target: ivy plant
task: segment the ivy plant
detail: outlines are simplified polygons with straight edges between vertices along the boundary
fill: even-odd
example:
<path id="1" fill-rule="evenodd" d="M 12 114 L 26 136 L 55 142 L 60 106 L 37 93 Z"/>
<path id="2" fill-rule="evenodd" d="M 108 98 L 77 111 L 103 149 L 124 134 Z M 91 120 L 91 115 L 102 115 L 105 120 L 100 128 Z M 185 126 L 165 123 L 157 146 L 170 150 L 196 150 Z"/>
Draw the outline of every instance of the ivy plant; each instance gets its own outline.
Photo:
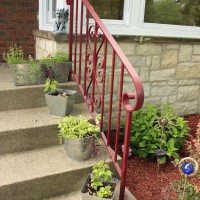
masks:
<path id="1" fill-rule="evenodd" d="M 98 197 L 104 198 L 108 198 L 112 196 L 111 185 L 108 183 L 111 181 L 112 177 L 112 173 L 109 168 L 108 164 L 102 161 L 99 161 L 94 167 L 93 165 L 92 172 L 92 177 L 91 181 L 92 185 L 91 185 L 94 190 L 95 190 Z"/>
<path id="2" fill-rule="evenodd" d="M 155 105 L 149 104 L 151 103 L 146 103 L 146 109 L 139 110 L 133 113 L 131 133 L 130 144 L 131 142 L 131 147 L 133 154 L 139 155 L 141 158 L 145 158 L 148 156 L 155 157 L 155 150 L 160 148 L 161 144 L 163 149 L 168 157 L 172 157 L 175 159 L 179 159 L 177 152 L 180 148 L 182 148 L 185 141 L 185 136 L 188 135 L 188 130 L 187 121 L 182 117 L 177 117 L 172 107 L 166 105 L 162 105 L 161 108 Z M 167 120 L 169 124 L 163 128 L 163 135 L 162 130 L 159 121 L 164 115 Z M 165 163 L 166 159 L 166 155 L 160 159 L 160 163 Z"/>
<path id="3" fill-rule="evenodd" d="M 62 139 L 64 138 L 68 139 L 75 138 L 80 138 L 92 136 L 96 137 L 98 140 L 97 134 L 100 130 L 99 127 L 94 125 L 89 122 L 88 121 L 84 116 L 80 115 L 77 117 L 71 116 L 67 116 L 62 119 L 62 120 L 58 122 L 58 126 L 59 130 L 58 135 L 60 143 L 62 143 Z"/>

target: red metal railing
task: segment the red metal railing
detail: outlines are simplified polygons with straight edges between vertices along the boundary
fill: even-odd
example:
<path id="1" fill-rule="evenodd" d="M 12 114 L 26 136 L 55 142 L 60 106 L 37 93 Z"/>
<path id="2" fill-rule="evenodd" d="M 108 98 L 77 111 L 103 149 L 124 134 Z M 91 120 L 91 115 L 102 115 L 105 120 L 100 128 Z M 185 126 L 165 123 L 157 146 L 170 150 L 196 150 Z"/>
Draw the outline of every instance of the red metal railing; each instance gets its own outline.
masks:
<path id="1" fill-rule="evenodd" d="M 96 122 L 96 117 L 97 113 L 101 114 L 100 124 L 101 134 L 104 142 L 112 160 L 119 174 L 121 181 L 119 200 L 124 200 L 126 175 L 130 141 L 130 133 L 132 117 L 133 112 L 140 109 L 143 105 L 144 95 L 142 83 L 139 77 L 131 64 L 123 52 L 102 22 L 101 20 L 87 0 L 66 0 L 67 4 L 70 5 L 69 36 L 69 42 L 70 60 L 73 61 L 73 65 L 72 74 L 77 83 L 93 118 Z M 122 166 L 117 161 L 117 157 L 118 153 L 120 128 L 122 123 L 122 118 L 124 110 L 126 114 L 124 140 L 124 150 L 122 158 Z M 114 132 L 114 142 L 113 139 L 113 124 L 115 125 Z M 123 103 L 124 109 L 121 108 Z"/>

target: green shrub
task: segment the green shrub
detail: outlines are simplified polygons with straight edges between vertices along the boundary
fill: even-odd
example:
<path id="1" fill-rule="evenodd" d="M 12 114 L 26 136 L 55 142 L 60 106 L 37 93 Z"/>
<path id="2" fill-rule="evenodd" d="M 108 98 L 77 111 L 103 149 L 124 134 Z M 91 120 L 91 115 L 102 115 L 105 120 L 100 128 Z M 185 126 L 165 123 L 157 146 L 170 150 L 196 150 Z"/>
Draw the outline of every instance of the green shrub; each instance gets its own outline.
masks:
<path id="1" fill-rule="evenodd" d="M 42 63 L 46 64 L 49 63 L 57 63 L 68 62 L 69 60 L 69 53 L 67 52 L 63 52 L 59 51 L 54 54 L 56 55 L 51 55 L 50 52 L 47 56 L 47 57 L 40 59 L 39 62 Z"/>
<path id="2" fill-rule="evenodd" d="M 134 154 L 138 155 L 142 158 L 146 158 L 148 156 L 155 157 L 155 150 L 160 149 L 161 143 L 162 129 L 159 123 L 159 118 L 165 116 L 168 120 L 168 125 L 163 128 L 163 133 L 162 148 L 166 153 L 167 156 L 176 158 L 178 160 L 179 156 L 177 152 L 183 145 L 185 140 L 185 136 L 188 135 L 188 130 L 187 121 L 185 121 L 183 117 L 177 117 L 172 107 L 166 105 L 162 105 L 162 109 L 161 109 L 154 105 L 147 103 L 146 106 L 148 108 L 134 112 L 132 121 L 131 136 L 130 140 L 131 148 Z M 163 164 L 166 160 L 166 157 L 164 156 L 161 161 Z"/>
<path id="3" fill-rule="evenodd" d="M 21 64 L 26 63 L 25 58 L 24 60 L 24 55 L 22 47 L 17 45 L 18 44 L 12 44 L 9 48 L 9 50 L 5 53 L 3 53 L 3 59 L 9 63 L 10 64 Z"/>

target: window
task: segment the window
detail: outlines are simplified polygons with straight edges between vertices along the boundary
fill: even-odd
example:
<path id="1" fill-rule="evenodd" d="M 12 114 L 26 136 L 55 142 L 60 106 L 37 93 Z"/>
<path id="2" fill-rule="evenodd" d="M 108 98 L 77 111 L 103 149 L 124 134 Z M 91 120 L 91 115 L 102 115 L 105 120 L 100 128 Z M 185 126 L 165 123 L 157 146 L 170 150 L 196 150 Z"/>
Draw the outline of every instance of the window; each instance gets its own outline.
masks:
<path id="1" fill-rule="evenodd" d="M 200 5 L 199 0 L 100 0 L 89 0 L 99 16 L 100 16 L 103 22 L 107 27 L 111 34 L 116 35 L 130 35 L 139 36 L 162 37 L 192 38 L 200 39 Z M 67 8 L 66 0 L 40 0 L 40 30 L 48 30 L 52 31 L 53 29 L 52 19 L 55 17 L 55 9 L 62 8 Z"/>
<path id="2" fill-rule="evenodd" d="M 56 16 L 56 10 L 58 9 L 67 8 L 66 1 L 67 0 L 39 0 L 39 29 L 42 30 L 53 31 L 54 29 L 54 24 Z"/>
<path id="3" fill-rule="evenodd" d="M 123 18 L 123 14 L 124 0 L 105 0 L 101 1 L 97 0 L 89 0 L 89 1 L 94 8 L 97 13 L 100 17 L 102 19 L 109 19 L 122 20 Z"/>
<path id="4" fill-rule="evenodd" d="M 47 16 L 46 14 L 47 19 L 46 17 L 46 22 L 50 24 L 50 23 L 54 23 L 56 16 L 57 1 L 58 0 L 46 0 L 46 8 Z"/>

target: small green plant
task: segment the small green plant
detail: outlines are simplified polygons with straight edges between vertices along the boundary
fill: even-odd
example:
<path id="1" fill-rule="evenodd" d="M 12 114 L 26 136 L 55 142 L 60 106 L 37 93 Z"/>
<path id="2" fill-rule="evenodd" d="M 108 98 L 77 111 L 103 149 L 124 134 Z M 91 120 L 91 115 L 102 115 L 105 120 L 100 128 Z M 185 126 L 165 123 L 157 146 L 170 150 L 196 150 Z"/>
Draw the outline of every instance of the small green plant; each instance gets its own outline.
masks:
<path id="1" fill-rule="evenodd" d="M 16 44 L 12 44 L 9 48 L 9 50 L 5 53 L 3 53 L 3 59 L 9 63 L 10 64 L 22 64 L 26 63 L 26 60 L 24 59 L 24 55 L 22 47 Z"/>
<path id="2" fill-rule="evenodd" d="M 52 93 L 57 91 L 59 86 L 59 84 L 54 78 L 55 73 L 54 72 L 52 68 L 50 66 L 49 68 L 45 67 L 43 71 L 45 75 L 46 79 L 45 87 L 44 91 L 47 92 L 48 92 Z"/>
<path id="3" fill-rule="evenodd" d="M 88 122 L 88 121 L 84 116 L 80 115 L 78 117 L 68 116 L 64 117 L 58 124 L 59 131 L 58 135 L 60 143 L 62 143 L 62 139 L 64 138 L 68 139 L 75 138 L 80 138 L 92 136 L 96 137 L 98 140 L 97 135 L 97 134 L 100 130 L 99 127 L 96 126 Z"/>
<path id="4" fill-rule="evenodd" d="M 99 197 L 103 198 L 107 198 L 112 197 L 111 185 L 109 184 L 112 178 L 112 173 L 109 168 L 108 164 L 102 161 L 99 161 L 94 167 L 93 165 L 92 171 L 92 175 L 91 184 L 92 188 L 96 191 L 96 195 Z"/>
<path id="5" fill-rule="evenodd" d="M 178 194 L 178 199 L 176 200 L 199 200 L 200 198 L 200 188 L 187 181 L 184 189 L 185 178 L 183 176 L 178 182 L 174 182 L 173 184 Z M 183 194 L 183 190 L 184 192 L 184 198 L 182 198 Z"/>
<path id="6" fill-rule="evenodd" d="M 146 105 L 146 109 L 144 109 L 134 112 L 133 116 L 131 134 L 130 143 L 131 141 L 131 147 L 133 154 L 138 154 L 141 158 L 145 158 L 148 156 L 155 157 L 155 150 L 161 148 L 165 151 L 167 156 L 172 157 L 176 159 L 179 159 L 177 152 L 180 148 L 182 148 L 185 140 L 185 136 L 188 135 L 188 130 L 187 121 L 182 117 L 177 117 L 174 111 L 171 106 L 166 105 L 162 105 L 162 109 L 161 109 L 154 105 L 147 103 Z M 169 124 L 163 128 L 163 132 L 160 126 L 159 121 L 162 116 L 165 116 Z M 166 156 L 164 156 L 160 159 L 160 163 L 165 163 L 166 159 Z"/>
<path id="7" fill-rule="evenodd" d="M 69 54 L 68 52 L 64 52 L 58 51 L 54 54 L 56 55 L 52 55 L 51 53 L 48 53 L 47 57 L 40 59 L 39 62 L 44 64 L 47 63 L 45 64 L 50 63 L 57 63 L 68 62 L 69 60 Z"/>

